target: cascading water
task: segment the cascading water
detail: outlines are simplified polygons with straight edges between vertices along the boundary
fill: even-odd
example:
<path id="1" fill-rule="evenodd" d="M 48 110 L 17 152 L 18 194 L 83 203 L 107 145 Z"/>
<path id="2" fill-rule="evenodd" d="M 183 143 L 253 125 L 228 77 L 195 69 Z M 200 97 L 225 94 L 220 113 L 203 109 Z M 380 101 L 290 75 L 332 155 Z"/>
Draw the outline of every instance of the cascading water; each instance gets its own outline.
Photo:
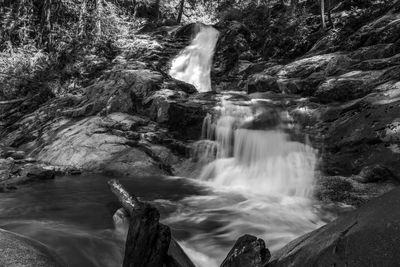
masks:
<path id="1" fill-rule="evenodd" d="M 215 145 L 217 158 L 203 169 L 200 179 L 205 180 L 210 180 L 216 185 L 238 188 L 265 195 L 279 195 L 305 197 L 310 197 L 313 187 L 314 169 L 316 162 L 316 153 L 310 146 L 297 142 L 289 141 L 287 135 L 280 129 L 268 130 L 255 130 L 239 128 L 255 118 L 250 106 L 242 106 L 223 101 L 219 117 L 215 123 L 206 117 L 203 131 L 207 137 L 215 136 Z"/>
<path id="2" fill-rule="evenodd" d="M 173 60 L 170 72 L 171 76 L 176 79 L 181 80 L 194 85 L 199 92 L 206 92 L 211 90 L 211 83 L 210 74 L 213 56 L 219 33 L 216 29 L 210 26 L 201 25 L 200 30 L 189 46 L 185 48 L 183 52 Z"/>
<path id="3" fill-rule="evenodd" d="M 287 130 L 291 125 L 284 122 L 286 114 L 271 106 L 272 99 L 239 101 L 230 99 L 247 99 L 238 92 L 226 92 L 221 94 L 221 104 L 204 119 L 201 140 L 194 143 L 192 160 L 198 163 L 200 170 L 194 172 L 196 181 L 211 188 L 213 193 L 203 196 L 189 196 L 180 201 L 181 207 L 166 219 L 166 224 L 180 228 L 183 222 L 194 233 L 188 238 L 184 238 L 182 244 L 198 266 L 217 266 L 237 238 L 244 234 L 252 234 L 262 238 L 267 242 L 267 247 L 273 252 L 297 237 L 314 229 L 323 224 L 315 210 L 312 199 L 315 166 L 317 161 L 317 152 L 305 142 L 292 141 Z M 210 76 L 211 60 L 218 33 L 212 28 L 208 27 L 201 30 L 190 46 L 172 63 L 171 76 L 195 85 L 200 92 L 210 91 Z"/>

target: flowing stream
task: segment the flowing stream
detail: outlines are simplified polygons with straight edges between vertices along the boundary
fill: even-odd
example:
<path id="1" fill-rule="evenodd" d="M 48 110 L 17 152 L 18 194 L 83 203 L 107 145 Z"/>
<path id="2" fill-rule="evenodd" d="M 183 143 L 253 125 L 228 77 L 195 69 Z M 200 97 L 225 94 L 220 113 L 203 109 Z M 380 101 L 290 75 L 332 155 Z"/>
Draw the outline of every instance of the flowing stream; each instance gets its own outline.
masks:
<path id="1" fill-rule="evenodd" d="M 308 145 L 306 138 L 300 142 L 291 139 L 290 128 L 286 113 L 282 110 L 274 111 L 263 106 L 268 100 L 240 100 L 241 93 L 226 92 L 221 95 L 221 103 L 204 119 L 202 139 L 193 144 L 193 158 L 189 161 L 196 162 L 198 176 L 192 178 L 170 177 L 134 177 L 124 178 L 120 181 L 134 194 L 155 204 L 160 211 L 163 222 L 171 227 L 173 234 L 198 267 L 218 267 L 238 237 L 244 234 L 252 234 L 264 239 L 268 248 L 273 252 L 295 238 L 324 224 L 318 215 L 312 198 L 317 151 Z M 71 266 L 120 266 L 123 258 L 124 237 L 124 227 L 114 225 L 112 217 L 119 205 L 105 183 L 111 178 L 98 175 L 85 175 L 77 177 L 63 177 L 47 182 L 29 185 L 14 192 L 1 194 L 0 201 L 0 227 L 29 236 L 50 246 Z M 200 92 L 211 91 L 210 72 L 214 48 L 218 38 L 218 31 L 211 27 L 203 27 L 190 45 L 173 61 L 171 72 L 172 77 L 193 83 Z"/>

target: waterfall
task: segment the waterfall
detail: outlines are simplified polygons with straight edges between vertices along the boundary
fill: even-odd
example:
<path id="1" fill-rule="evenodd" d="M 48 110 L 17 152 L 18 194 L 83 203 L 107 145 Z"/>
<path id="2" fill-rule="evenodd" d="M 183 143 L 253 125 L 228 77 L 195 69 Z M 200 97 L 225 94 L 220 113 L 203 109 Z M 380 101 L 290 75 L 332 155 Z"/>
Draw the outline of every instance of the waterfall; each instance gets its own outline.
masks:
<path id="1" fill-rule="evenodd" d="M 208 116 L 203 125 L 203 136 L 210 137 L 215 136 L 215 142 L 216 156 L 215 160 L 205 166 L 202 171 L 199 179 L 209 181 L 216 186 L 220 186 L 242 190 L 263 195 L 271 195 L 294 196 L 307 198 L 311 196 L 314 178 L 314 170 L 317 158 L 316 151 L 306 144 L 290 141 L 288 135 L 278 128 L 271 130 L 240 128 L 256 116 L 249 105 L 236 105 L 227 101 L 223 101 L 219 116 L 213 123 Z M 205 150 L 203 153 L 210 153 Z"/>
<path id="2" fill-rule="evenodd" d="M 194 85 L 199 92 L 206 92 L 211 91 L 211 82 L 210 75 L 214 50 L 218 40 L 219 32 L 214 28 L 210 26 L 201 25 L 200 31 L 195 37 L 189 46 L 184 49 L 173 61 L 169 74 L 174 78 Z"/>
<path id="3" fill-rule="evenodd" d="M 195 229 L 183 245 L 188 253 L 198 266 L 217 266 L 222 260 L 221 255 L 227 255 L 226 244 L 232 245 L 237 238 L 244 234 L 252 234 L 264 239 L 268 248 L 273 252 L 297 237 L 315 229 L 323 224 L 316 211 L 312 197 L 314 184 L 314 175 L 318 152 L 309 145 L 307 136 L 302 142 L 292 140 L 289 133 L 296 127 L 295 123 L 287 111 L 282 110 L 283 103 L 272 99 L 249 99 L 246 94 L 237 92 L 220 92 L 217 98 L 221 102 L 204 118 L 200 140 L 193 143 L 191 159 L 182 166 L 197 183 L 211 190 L 207 195 L 188 196 L 178 202 L 180 207 L 166 219 L 166 224 L 173 225 L 180 229 L 183 223 Z M 191 44 L 172 63 L 170 75 L 175 78 L 192 84 L 201 92 L 211 91 L 210 72 L 214 50 L 219 34 L 214 28 L 203 26 Z"/>

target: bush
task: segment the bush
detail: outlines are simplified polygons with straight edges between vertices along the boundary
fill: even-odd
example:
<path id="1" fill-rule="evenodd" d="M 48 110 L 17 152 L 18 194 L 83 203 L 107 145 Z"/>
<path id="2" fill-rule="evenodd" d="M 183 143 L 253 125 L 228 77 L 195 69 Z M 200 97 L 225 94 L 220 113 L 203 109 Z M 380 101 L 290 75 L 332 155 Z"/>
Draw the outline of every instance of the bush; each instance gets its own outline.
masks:
<path id="1" fill-rule="evenodd" d="M 48 54 L 38 49 L 31 45 L 27 45 L 20 48 L 16 48 L 4 51 L 0 53 L 0 98 L 7 100 L 25 96 L 28 94 L 35 94 L 40 87 L 40 86 L 44 81 L 49 79 L 49 70 L 52 63 Z"/>

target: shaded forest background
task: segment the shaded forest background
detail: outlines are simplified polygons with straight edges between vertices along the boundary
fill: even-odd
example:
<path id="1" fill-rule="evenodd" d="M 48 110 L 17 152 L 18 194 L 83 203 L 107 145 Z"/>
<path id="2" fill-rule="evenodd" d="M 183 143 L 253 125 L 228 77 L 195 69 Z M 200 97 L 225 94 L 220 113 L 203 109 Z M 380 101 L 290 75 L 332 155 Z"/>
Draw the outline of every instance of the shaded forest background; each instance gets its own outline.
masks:
<path id="1" fill-rule="evenodd" d="M 287 61 L 303 55 L 319 46 L 329 44 L 328 51 L 355 49 L 358 43 L 349 41 L 348 37 L 362 26 L 388 10 L 397 1 L 389 0 L 374 1 L 370 0 L 260 0 L 256 1 L 246 0 L 176 0 L 172 1 L 158 0 L 0 0 L 0 101 L 12 101 L 36 94 L 56 95 L 70 93 L 77 93 L 109 65 L 123 47 L 134 44 L 135 33 L 167 26 L 198 21 L 219 26 L 236 20 L 246 27 L 251 41 L 251 49 L 257 53 L 257 57 L 268 60 L 270 59 Z"/>

